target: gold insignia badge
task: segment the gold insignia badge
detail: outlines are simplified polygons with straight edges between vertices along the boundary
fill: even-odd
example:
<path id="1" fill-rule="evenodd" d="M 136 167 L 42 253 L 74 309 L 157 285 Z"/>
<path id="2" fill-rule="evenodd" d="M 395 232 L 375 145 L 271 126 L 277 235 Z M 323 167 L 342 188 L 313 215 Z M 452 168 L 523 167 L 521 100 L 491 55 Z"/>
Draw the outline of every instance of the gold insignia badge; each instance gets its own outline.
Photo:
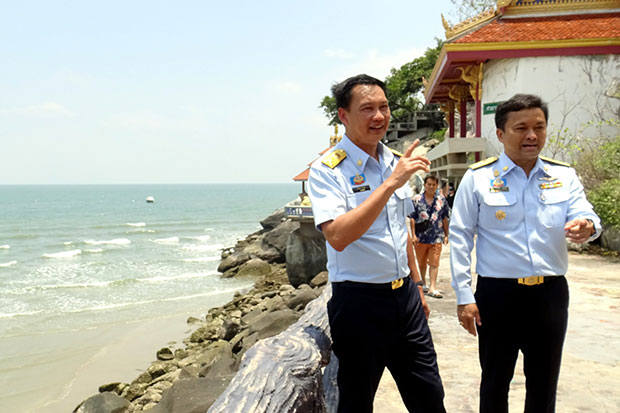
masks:
<path id="1" fill-rule="evenodd" d="M 502 169 L 503 171 L 507 171 L 508 167 L 506 166 L 505 165 Z"/>
<path id="2" fill-rule="evenodd" d="M 499 176 L 499 172 L 498 170 L 494 170 L 494 173 L 493 173 L 495 177 L 498 177 Z"/>
<path id="3" fill-rule="evenodd" d="M 347 155 L 346 151 L 345 151 L 341 149 L 336 149 L 328 155 L 322 160 L 322 163 L 333 169 L 345 159 Z"/>
<path id="4" fill-rule="evenodd" d="M 360 166 L 361 166 L 363 162 L 362 161 L 360 158 L 357 162 L 357 165 Z"/>
<path id="5" fill-rule="evenodd" d="M 501 220 L 505 219 L 506 215 L 505 211 L 501 210 L 497 210 L 495 215 L 497 219 L 501 221 Z"/>

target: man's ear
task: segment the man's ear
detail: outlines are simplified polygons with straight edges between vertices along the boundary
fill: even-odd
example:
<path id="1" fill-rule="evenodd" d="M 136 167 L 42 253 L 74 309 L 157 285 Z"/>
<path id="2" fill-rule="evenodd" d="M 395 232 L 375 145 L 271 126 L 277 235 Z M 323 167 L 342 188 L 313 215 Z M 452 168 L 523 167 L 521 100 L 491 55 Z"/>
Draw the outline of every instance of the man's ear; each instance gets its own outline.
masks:
<path id="1" fill-rule="evenodd" d="M 338 110 L 338 116 L 340 120 L 345 127 L 345 129 L 348 125 L 348 114 L 347 110 L 341 107 L 339 107 Z"/>
<path id="2" fill-rule="evenodd" d="M 498 128 L 497 130 L 496 128 L 496 134 L 498 139 L 502 144 L 503 142 L 504 132 L 503 130 Z"/>

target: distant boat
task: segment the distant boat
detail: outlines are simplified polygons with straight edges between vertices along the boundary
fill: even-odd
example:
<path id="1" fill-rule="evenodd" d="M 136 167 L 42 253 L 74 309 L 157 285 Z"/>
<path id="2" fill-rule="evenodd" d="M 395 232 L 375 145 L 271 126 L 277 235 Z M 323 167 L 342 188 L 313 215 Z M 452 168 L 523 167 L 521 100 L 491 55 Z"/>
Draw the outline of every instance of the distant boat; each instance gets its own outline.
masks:
<path id="1" fill-rule="evenodd" d="M 146 202 L 149 203 L 154 203 L 155 201 L 154 197 L 152 196 L 147 196 L 146 198 Z"/>

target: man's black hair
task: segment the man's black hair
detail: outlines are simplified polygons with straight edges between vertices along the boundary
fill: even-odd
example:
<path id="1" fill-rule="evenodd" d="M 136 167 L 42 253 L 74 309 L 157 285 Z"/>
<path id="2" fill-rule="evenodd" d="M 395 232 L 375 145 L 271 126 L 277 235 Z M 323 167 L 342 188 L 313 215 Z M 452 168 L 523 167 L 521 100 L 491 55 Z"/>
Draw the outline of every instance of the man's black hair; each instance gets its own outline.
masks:
<path id="1" fill-rule="evenodd" d="M 509 112 L 514 112 L 532 108 L 540 108 L 543 112 L 545 117 L 545 121 L 548 121 L 548 106 L 539 96 L 528 94 L 516 94 L 508 100 L 498 105 L 495 115 L 495 123 L 497 129 L 504 130 L 508 115 Z"/>
<path id="2" fill-rule="evenodd" d="M 424 178 L 424 184 L 426 184 L 426 183 L 429 179 L 434 180 L 438 185 L 439 181 L 439 180 L 437 176 L 430 174 Z"/>
<path id="3" fill-rule="evenodd" d="M 349 109 L 352 97 L 352 89 L 358 85 L 375 85 L 380 87 L 387 96 L 386 88 L 384 82 L 365 74 L 359 74 L 334 85 L 331 89 L 333 96 L 336 100 L 337 107 L 340 108 Z"/>

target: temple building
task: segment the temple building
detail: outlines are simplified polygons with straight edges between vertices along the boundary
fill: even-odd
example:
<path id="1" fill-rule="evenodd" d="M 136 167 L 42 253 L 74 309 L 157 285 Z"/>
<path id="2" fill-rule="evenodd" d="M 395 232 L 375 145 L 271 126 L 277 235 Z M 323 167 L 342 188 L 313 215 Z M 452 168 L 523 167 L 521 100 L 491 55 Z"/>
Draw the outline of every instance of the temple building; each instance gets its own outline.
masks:
<path id="1" fill-rule="evenodd" d="M 584 145 L 600 136 L 614 136 L 619 134 L 620 102 L 620 0 L 498 0 L 495 8 L 451 27 L 442 16 L 446 39 L 430 78 L 425 81 L 425 102 L 439 104 L 449 122 L 448 137 L 428 153 L 432 172 L 457 184 L 471 162 L 501 153 L 502 148 L 495 134 L 494 113 L 497 105 L 517 93 L 530 93 L 540 95 L 549 105 L 548 143 L 543 154 L 561 159 L 566 157 L 567 152 L 563 145 Z"/>

